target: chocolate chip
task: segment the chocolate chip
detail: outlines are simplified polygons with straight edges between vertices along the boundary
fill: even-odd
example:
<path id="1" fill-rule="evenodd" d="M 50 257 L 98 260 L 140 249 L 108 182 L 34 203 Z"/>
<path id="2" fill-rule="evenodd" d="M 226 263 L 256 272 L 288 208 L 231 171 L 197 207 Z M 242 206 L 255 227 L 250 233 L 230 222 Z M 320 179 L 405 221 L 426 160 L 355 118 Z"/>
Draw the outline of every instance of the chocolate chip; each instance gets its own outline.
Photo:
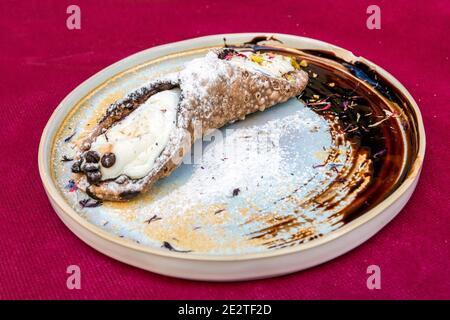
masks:
<path id="1" fill-rule="evenodd" d="M 88 198 L 80 201 L 79 202 L 82 208 L 92 208 L 97 207 L 103 204 L 101 200 L 93 200 Z"/>
<path id="2" fill-rule="evenodd" d="M 80 173 L 81 171 L 81 163 L 80 161 L 76 161 L 72 164 L 71 169 L 71 171 L 74 173 Z"/>
<path id="3" fill-rule="evenodd" d="M 92 151 L 87 151 L 85 154 L 85 158 L 86 162 L 92 163 L 96 163 L 99 162 L 100 158 L 98 152 L 94 151 L 90 150 Z"/>
<path id="4" fill-rule="evenodd" d="M 116 160 L 115 154 L 113 153 L 106 153 L 102 156 L 101 161 L 101 163 L 103 167 L 107 168 L 111 167 L 115 164 Z"/>
<path id="5" fill-rule="evenodd" d="M 93 172 L 88 172 L 86 173 L 87 179 L 89 183 L 94 184 L 100 181 L 101 177 L 101 172 L 99 171 L 91 171 Z"/>
<path id="6" fill-rule="evenodd" d="M 73 161 L 73 158 L 70 158 L 65 155 L 63 155 L 61 161 L 64 162 L 68 162 Z"/>
<path id="7" fill-rule="evenodd" d="M 82 171 L 87 172 L 89 172 L 98 171 L 100 167 L 98 163 L 86 162 L 88 163 L 84 163 L 81 167 Z"/>

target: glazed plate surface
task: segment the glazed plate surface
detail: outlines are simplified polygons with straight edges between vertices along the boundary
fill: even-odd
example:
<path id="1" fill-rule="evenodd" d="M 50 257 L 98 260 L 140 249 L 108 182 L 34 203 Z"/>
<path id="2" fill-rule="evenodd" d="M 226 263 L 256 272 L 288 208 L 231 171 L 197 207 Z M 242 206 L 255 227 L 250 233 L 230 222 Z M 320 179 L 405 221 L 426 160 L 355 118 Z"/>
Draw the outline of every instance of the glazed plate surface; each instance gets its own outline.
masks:
<path id="1" fill-rule="evenodd" d="M 398 213 L 410 197 L 419 176 L 425 148 L 425 138 L 419 109 L 405 88 L 388 73 L 372 63 L 345 50 L 316 40 L 287 35 L 262 33 L 208 36 L 152 48 L 129 57 L 105 69 L 83 83 L 63 100 L 50 119 L 43 133 L 39 153 L 39 166 L 42 179 L 51 203 L 64 223 L 83 240 L 96 249 L 118 260 L 155 272 L 184 278 L 207 280 L 235 280 L 267 277 L 300 270 L 329 260 L 355 247 L 376 233 Z M 293 56 L 310 75 L 310 84 L 303 95 L 210 133 L 193 146 L 191 154 L 185 157 L 181 166 L 169 177 L 159 181 L 151 191 L 127 203 L 105 202 L 98 204 L 79 190 L 70 170 L 75 145 L 98 120 L 108 105 L 133 90 L 162 75 L 180 70 L 185 62 L 204 55 L 209 49 L 223 47 L 225 37 L 227 45 L 254 44 L 261 50 L 274 51 Z"/>

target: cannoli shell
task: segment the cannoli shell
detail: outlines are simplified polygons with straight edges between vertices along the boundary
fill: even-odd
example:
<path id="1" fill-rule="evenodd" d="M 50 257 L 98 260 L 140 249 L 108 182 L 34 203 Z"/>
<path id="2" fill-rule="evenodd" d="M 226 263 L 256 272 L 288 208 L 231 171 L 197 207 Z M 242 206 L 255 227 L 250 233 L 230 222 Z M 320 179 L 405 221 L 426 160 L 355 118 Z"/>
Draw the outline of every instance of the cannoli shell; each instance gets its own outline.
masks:
<path id="1" fill-rule="evenodd" d="M 257 72 L 250 71 L 227 61 L 218 58 L 218 52 L 210 52 L 206 57 L 198 59 L 187 65 L 185 69 L 174 77 L 158 80 L 134 92 L 115 104 L 111 105 L 97 126 L 82 144 L 81 152 L 87 150 L 95 137 L 131 112 L 152 95 L 161 91 L 178 87 L 182 90 L 178 108 L 176 128 L 171 134 L 167 145 L 161 154 L 156 160 L 152 170 L 142 178 L 133 180 L 125 176 L 121 176 L 113 180 L 102 181 L 96 184 L 88 184 L 84 175 L 81 178 L 86 191 L 91 197 L 102 200 L 123 201 L 131 199 L 141 193 L 148 191 L 154 183 L 160 179 L 169 175 L 176 169 L 194 141 L 210 130 L 217 129 L 231 122 L 244 119 L 248 115 L 257 111 L 262 111 L 276 104 L 298 95 L 303 91 L 308 81 L 308 74 L 301 70 L 293 71 L 283 77 L 273 77 Z"/>

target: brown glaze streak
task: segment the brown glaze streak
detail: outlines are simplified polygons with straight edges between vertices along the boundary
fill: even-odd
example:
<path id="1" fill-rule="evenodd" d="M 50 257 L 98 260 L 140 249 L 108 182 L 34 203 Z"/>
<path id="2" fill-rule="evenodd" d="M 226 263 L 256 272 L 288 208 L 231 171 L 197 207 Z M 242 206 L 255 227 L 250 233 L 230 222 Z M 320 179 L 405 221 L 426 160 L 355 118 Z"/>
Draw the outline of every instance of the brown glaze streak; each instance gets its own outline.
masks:
<path id="1" fill-rule="evenodd" d="M 324 190 L 311 190 L 306 196 L 299 198 L 296 193 L 306 185 L 295 188 L 292 193 L 278 200 L 293 204 L 297 207 L 291 212 L 285 212 L 281 215 L 260 210 L 258 214 L 249 219 L 247 223 L 264 222 L 265 227 L 249 234 L 249 239 L 261 241 L 263 245 L 269 248 L 282 248 L 312 240 L 321 236 L 320 231 L 315 228 L 313 219 L 309 219 L 303 212 L 331 213 L 326 219 L 330 226 L 340 226 L 353 220 L 366 212 L 389 196 L 405 178 L 413 157 L 417 153 L 418 147 L 415 143 L 417 132 L 414 119 L 407 119 L 406 113 L 414 116 L 414 112 L 402 112 L 402 108 L 412 110 L 405 97 L 390 86 L 387 81 L 379 76 L 376 72 L 359 62 L 352 65 L 330 53 L 312 51 L 304 52 L 271 47 L 255 46 L 254 51 L 275 51 L 294 57 L 297 61 L 306 60 L 308 65 L 305 69 L 309 75 L 310 81 L 301 98 L 305 103 L 321 101 L 326 97 L 332 106 L 321 111 L 322 106 L 309 105 L 314 111 L 323 116 L 329 121 L 334 145 L 336 149 L 330 152 L 327 160 L 323 163 L 324 167 L 335 162 L 339 154 L 338 147 L 349 143 L 353 148 L 346 148 L 346 165 L 340 168 L 332 167 L 326 171 L 330 182 Z M 404 146 L 404 134 L 411 136 L 411 145 Z M 344 198 L 339 197 L 342 192 L 346 193 Z M 409 155 L 405 150 L 411 150 Z"/>
<path id="2" fill-rule="evenodd" d="M 345 148 L 345 165 L 338 169 L 332 164 L 339 163 L 338 158 L 343 150 L 339 148 L 344 145 L 344 133 L 341 127 L 329 119 L 332 135 L 332 143 L 335 147 L 330 152 L 327 158 L 319 167 L 326 167 L 332 165 L 330 170 L 326 174 L 331 182 L 327 187 L 321 190 L 313 189 L 303 197 L 299 197 L 297 192 L 308 185 L 317 175 L 288 195 L 275 202 L 285 201 L 294 204 L 295 209 L 292 214 L 281 216 L 270 213 L 264 213 L 264 209 L 260 211 L 262 216 L 256 217 L 247 221 L 249 223 L 262 219 L 268 226 L 249 234 L 250 238 L 262 240 L 262 244 L 270 248 L 279 248 L 312 240 L 321 235 L 314 227 L 314 221 L 302 213 L 306 211 L 314 211 L 318 213 L 336 211 L 325 220 L 332 224 L 335 219 L 338 223 L 342 217 L 342 212 L 338 207 L 346 200 L 356 195 L 369 184 L 373 171 L 372 161 L 369 159 L 367 150 L 358 148 Z M 295 228 L 296 232 L 290 232 L 288 237 L 279 237 L 280 232 L 293 230 Z M 342 193 L 347 196 L 343 199 L 339 198 Z"/>

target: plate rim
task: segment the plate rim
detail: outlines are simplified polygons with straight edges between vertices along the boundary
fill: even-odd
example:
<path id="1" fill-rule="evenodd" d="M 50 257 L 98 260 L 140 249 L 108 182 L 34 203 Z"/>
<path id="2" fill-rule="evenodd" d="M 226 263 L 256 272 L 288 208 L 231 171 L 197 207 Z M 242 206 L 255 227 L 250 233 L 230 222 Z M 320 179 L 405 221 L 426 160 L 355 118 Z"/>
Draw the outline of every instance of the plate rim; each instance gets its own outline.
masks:
<path id="1" fill-rule="evenodd" d="M 426 144 L 426 136 L 422 116 L 418 105 L 407 89 L 392 75 L 381 67 L 361 56 L 355 56 L 352 52 L 332 44 L 311 38 L 287 34 L 266 32 L 218 34 L 192 38 L 169 43 L 149 48 L 130 55 L 100 70 L 72 90 L 58 105 L 47 122 L 40 139 L 38 155 L 38 166 L 41 179 L 48 197 L 60 207 L 66 216 L 83 228 L 100 237 L 119 246 L 139 252 L 170 258 L 186 260 L 215 261 L 242 261 L 255 260 L 292 254 L 323 246 L 355 230 L 381 214 L 395 203 L 413 187 L 419 178 L 425 154 Z M 59 191 L 51 174 L 47 169 L 45 164 L 50 162 L 51 158 L 47 151 L 46 141 L 53 125 L 58 127 L 55 119 L 60 113 L 67 117 L 74 105 L 67 105 L 68 100 L 78 95 L 78 91 L 82 91 L 84 87 L 89 86 L 94 87 L 90 84 L 103 77 L 114 69 L 130 62 L 137 58 L 146 56 L 153 51 L 159 51 L 173 47 L 186 45 L 192 42 L 211 42 L 225 39 L 237 42 L 250 39 L 258 36 L 275 37 L 281 40 L 306 41 L 331 48 L 356 59 L 361 59 L 382 74 L 388 81 L 401 90 L 413 108 L 417 121 L 418 141 L 419 147 L 417 154 L 405 179 L 388 197 L 362 215 L 336 230 L 313 241 L 290 247 L 262 252 L 222 255 L 191 253 L 187 254 L 136 244 L 128 240 L 118 237 L 95 225 L 79 215 L 67 202 Z M 100 85 L 109 79 L 113 75 L 106 78 Z M 121 72 L 127 71 L 130 67 L 126 67 Z M 54 133 L 50 140 L 53 141 Z"/>

